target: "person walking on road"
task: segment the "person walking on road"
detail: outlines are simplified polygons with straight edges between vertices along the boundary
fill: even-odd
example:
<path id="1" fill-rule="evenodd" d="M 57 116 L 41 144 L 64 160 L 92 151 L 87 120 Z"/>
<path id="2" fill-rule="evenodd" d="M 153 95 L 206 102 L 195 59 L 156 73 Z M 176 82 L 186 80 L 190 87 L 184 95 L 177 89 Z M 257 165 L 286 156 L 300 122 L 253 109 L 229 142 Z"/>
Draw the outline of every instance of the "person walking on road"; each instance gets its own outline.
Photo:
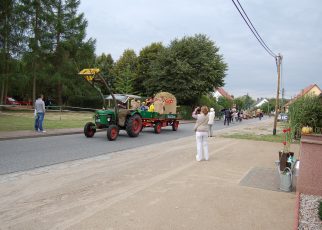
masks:
<path id="1" fill-rule="evenodd" d="M 35 114 L 36 112 L 35 126 L 34 124 L 35 131 L 40 132 L 46 132 L 43 128 L 43 123 L 45 112 L 45 104 L 43 100 L 43 96 L 42 93 L 36 101 L 35 104 Z"/>
<path id="2" fill-rule="evenodd" d="M 224 113 L 225 114 L 224 125 L 226 125 L 226 122 L 229 127 L 229 123 L 231 122 L 231 110 L 230 109 L 226 109 Z"/>
<path id="3" fill-rule="evenodd" d="M 211 137 L 213 136 L 213 125 L 215 117 L 215 112 L 213 108 L 210 108 L 209 117 L 208 125 L 209 131 L 209 132 L 208 136 Z"/>
<path id="4" fill-rule="evenodd" d="M 208 112 L 208 107 L 206 106 L 202 106 L 201 109 L 198 106 L 193 112 L 192 115 L 193 118 L 197 119 L 194 129 L 196 133 L 197 152 L 196 159 L 197 161 L 201 161 L 203 159 L 203 155 L 205 160 L 209 160 L 208 147 L 208 141 L 207 143 L 208 135 L 208 123 L 209 119 Z M 200 109 L 200 114 L 197 114 L 197 111 Z"/>

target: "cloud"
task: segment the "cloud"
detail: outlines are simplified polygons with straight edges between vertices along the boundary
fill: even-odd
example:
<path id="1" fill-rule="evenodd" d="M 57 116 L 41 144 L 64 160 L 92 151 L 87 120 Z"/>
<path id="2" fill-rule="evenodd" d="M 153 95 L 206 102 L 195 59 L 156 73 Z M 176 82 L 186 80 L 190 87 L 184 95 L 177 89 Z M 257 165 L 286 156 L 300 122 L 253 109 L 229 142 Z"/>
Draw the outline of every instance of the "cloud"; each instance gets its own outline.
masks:
<path id="1" fill-rule="evenodd" d="M 97 39 L 97 54 L 110 53 L 114 59 L 118 59 L 125 49 L 132 48 L 138 53 L 143 48 L 153 42 L 161 42 L 167 46 L 173 39 L 200 33 L 206 34 L 215 42 L 229 67 L 225 81 L 225 89 L 230 93 L 236 96 L 240 96 L 247 93 L 254 98 L 261 97 L 275 97 L 277 85 L 277 73 L 275 61 L 260 45 L 246 25 L 231 1 L 223 0 L 178 0 L 174 1 L 168 0 L 139 0 L 133 1 L 127 0 L 90 0 L 92 1 L 81 1 L 80 12 L 84 12 L 89 24 L 87 31 L 87 36 Z M 320 27 L 322 19 L 322 1 L 314 0 L 307 2 L 288 0 L 281 1 L 277 0 L 263 1 L 250 0 L 240 2 L 259 33 L 270 49 L 283 55 L 282 78 L 282 86 L 285 90 L 285 97 L 290 98 L 310 84 L 316 83 L 322 88 L 322 79 L 321 75 L 322 69 L 321 57 L 322 51 L 322 31 Z"/>

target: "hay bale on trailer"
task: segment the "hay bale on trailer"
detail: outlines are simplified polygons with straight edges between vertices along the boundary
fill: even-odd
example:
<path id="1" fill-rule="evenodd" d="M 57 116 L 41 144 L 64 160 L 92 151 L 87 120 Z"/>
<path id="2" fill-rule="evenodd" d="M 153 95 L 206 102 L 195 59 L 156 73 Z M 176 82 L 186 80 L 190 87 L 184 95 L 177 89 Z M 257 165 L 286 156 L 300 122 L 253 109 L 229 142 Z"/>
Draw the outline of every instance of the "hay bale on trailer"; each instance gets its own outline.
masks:
<path id="1" fill-rule="evenodd" d="M 162 114 L 176 114 L 176 111 L 177 101 L 174 95 L 170 93 L 166 92 L 160 92 L 156 94 L 154 98 L 154 111 L 159 113 Z"/>

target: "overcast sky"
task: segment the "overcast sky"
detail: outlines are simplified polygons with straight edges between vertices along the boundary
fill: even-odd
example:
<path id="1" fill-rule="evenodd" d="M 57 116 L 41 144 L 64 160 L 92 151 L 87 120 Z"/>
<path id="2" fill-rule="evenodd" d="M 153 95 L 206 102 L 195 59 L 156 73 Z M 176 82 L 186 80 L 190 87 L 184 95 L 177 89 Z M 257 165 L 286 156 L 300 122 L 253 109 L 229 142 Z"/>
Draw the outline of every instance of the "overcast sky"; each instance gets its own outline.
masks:
<path id="1" fill-rule="evenodd" d="M 276 97 L 277 81 L 277 72 L 275 60 L 262 47 L 251 32 L 233 4 L 231 0 L 81 0 L 80 11 L 84 13 L 88 23 L 87 36 L 96 39 L 96 54 L 111 54 L 114 60 L 118 59 L 126 48 L 134 49 L 138 56 L 140 50 L 154 42 L 162 42 L 166 47 L 174 39 L 197 34 L 206 34 L 220 49 L 228 68 L 224 89 L 236 97 L 248 94 L 253 98 L 262 97 Z M 299 1 L 291 0 L 239 0 L 256 29 L 269 48 L 276 54 L 280 53 L 283 57 L 281 86 L 285 89 L 285 98 L 290 98 L 309 85 L 315 83 L 322 89 L 322 0 Z"/>

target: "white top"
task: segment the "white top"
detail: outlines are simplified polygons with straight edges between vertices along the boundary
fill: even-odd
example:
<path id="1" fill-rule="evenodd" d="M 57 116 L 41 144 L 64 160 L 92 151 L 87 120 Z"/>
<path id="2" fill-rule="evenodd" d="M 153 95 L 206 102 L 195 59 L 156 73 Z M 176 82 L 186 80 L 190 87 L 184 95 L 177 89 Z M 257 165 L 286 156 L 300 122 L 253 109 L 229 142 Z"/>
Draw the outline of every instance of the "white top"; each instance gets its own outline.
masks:
<path id="1" fill-rule="evenodd" d="M 207 114 L 209 114 L 209 119 L 208 124 L 212 125 L 214 121 L 215 117 L 215 112 L 213 111 L 211 111 Z"/>

